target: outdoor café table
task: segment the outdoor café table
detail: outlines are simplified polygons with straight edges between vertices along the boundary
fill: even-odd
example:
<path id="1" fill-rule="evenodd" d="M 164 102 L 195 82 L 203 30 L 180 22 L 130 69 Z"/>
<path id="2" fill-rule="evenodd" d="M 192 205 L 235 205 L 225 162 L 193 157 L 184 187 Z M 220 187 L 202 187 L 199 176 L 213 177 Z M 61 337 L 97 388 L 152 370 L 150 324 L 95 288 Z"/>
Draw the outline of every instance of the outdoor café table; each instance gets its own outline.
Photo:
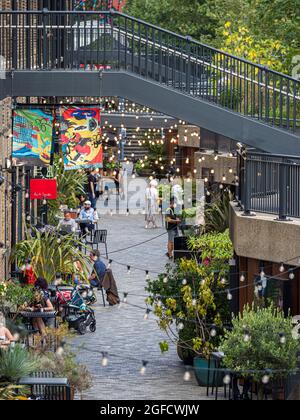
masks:
<path id="1" fill-rule="evenodd" d="M 42 311 L 38 310 L 40 311 L 24 311 L 20 312 L 20 315 L 28 321 L 26 325 L 29 331 L 30 321 L 33 319 L 39 318 L 46 319 L 56 319 L 57 313 L 56 311 Z"/>

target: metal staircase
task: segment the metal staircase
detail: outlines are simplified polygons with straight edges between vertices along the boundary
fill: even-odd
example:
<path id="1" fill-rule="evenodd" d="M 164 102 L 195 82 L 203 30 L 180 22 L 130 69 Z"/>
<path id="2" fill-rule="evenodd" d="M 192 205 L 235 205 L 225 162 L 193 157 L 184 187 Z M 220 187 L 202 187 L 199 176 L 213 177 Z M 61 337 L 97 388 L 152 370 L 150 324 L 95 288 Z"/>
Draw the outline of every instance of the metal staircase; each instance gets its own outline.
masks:
<path id="1" fill-rule="evenodd" d="M 202 44 L 188 37 L 184 37 L 113 10 L 100 12 L 53 12 L 45 11 L 0 12 L 0 53 L 5 59 L 9 89 L 12 96 L 61 96 L 61 92 L 79 96 L 84 91 L 91 96 L 108 95 L 118 95 L 147 105 L 159 111 L 211 130 L 265 151 L 279 153 L 300 154 L 300 139 L 297 125 L 300 124 L 300 82 L 290 77 Z"/>

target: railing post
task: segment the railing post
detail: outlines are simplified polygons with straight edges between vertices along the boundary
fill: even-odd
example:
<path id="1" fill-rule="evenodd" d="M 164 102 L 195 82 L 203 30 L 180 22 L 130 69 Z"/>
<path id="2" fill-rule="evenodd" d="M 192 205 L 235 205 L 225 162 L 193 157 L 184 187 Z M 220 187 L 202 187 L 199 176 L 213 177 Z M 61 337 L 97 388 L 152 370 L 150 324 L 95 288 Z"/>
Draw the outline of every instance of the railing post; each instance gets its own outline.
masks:
<path id="1" fill-rule="evenodd" d="M 251 212 L 251 173 L 250 175 L 251 167 L 251 162 L 245 156 L 244 160 L 244 164 L 243 183 L 243 190 L 241 191 L 243 199 L 243 201 L 242 199 L 244 209 L 243 216 L 256 216 L 254 215 L 256 214 Z"/>
<path id="2" fill-rule="evenodd" d="M 277 220 L 280 221 L 286 221 L 288 220 L 287 213 L 287 166 L 284 160 L 284 158 L 281 164 L 280 162 L 279 169 L 279 216 Z"/>
<path id="3" fill-rule="evenodd" d="M 45 8 L 44 8 L 42 12 L 43 30 L 43 41 L 42 39 L 43 45 L 43 64 L 42 68 L 44 69 L 48 68 L 48 62 L 47 64 L 48 58 L 48 47 L 47 28 L 48 18 L 49 14 L 49 10 Z"/>
<path id="4" fill-rule="evenodd" d="M 189 93 L 190 93 L 190 87 L 191 69 L 191 44 L 192 38 L 189 36 L 186 37 L 187 45 L 187 49 L 188 61 L 186 65 L 186 92 Z"/>

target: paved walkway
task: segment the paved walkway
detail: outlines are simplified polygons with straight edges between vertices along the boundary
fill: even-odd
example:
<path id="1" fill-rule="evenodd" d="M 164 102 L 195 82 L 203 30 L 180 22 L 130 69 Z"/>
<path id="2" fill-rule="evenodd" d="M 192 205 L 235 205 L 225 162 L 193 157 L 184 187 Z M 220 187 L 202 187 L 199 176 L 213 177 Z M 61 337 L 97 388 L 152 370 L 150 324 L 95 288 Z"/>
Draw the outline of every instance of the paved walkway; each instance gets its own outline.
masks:
<path id="1" fill-rule="evenodd" d="M 159 342 L 166 339 L 165 334 L 160 331 L 152 314 L 148 320 L 144 320 L 145 311 L 129 305 L 122 305 L 122 307 L 103 307 L 99 301 L 95 308 L 97 320 L 97 332 L 93 334 L 89 333 L 83 337 L 76 337 L 75 344 L 78 348 L 78 359 L 87 365 L 93 376 L 93 386 L 82 398 L 99 400 L 152 399 L 183 399 L 194 400 L 205 399 L 205 390 L 198 386 L 194 377 L 188 383 L 183 380 L 185 368 L 178 358 L 173 345 L 167 354 L 161 354 Z M 140 215 L 130 216 L 121 216 L 115 215 L 101 217 L 101 227 L 108 229 L 109 235 L 108 240 L 109 252 L 145 241 L 165 232 L 162 228 L 157 230 L 144 230 L 144 216 Z M 125 264 L 161 272 L 167 262 L 165 255 L 166 249 L 166 234 L 142 246 L 123 252 L 112 254 L 112 258 Z M 145 273 L 138 271 L 132 270 L 131 275 L 127 275 L 127 268 L 113 263 L 112 267 L 120 291 L 129 293 L 128 298 L 128 303 L 145 307 L 144 297 L 133 295 L 145 295 Z M 120 357 L 109 356 L 109 362 L 107 368 L 101 365 L 101 354 L 80 349 L 81 344 L 92 350 L 114 354 Z M 141 376 L 140 371 L 143 360 L 147 360 L 149 364 L 145 375 Z"/>

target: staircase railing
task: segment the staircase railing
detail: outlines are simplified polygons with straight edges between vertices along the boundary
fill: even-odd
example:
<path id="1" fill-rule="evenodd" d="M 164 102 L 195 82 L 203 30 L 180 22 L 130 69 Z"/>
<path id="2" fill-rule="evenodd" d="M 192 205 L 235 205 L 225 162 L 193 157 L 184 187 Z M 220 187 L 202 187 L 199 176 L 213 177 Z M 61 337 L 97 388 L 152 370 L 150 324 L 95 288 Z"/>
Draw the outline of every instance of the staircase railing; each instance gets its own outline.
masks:
<path id="1" fill-rule="evenodd" d="M 113 10 L 100 12 L 56 11 L 43 10 L 39 11 L 0 11 L 0 55 L 4 57 L 6 70 L 86 70 L 95 71 L 112 69 L 129 71 L 192 96 L 210 101 L 220 106 L 277 127 L 295 132 L 300 124 L 300 81 L 267 68 L 200 43 L 188 37 L 184 37 Z"/>

